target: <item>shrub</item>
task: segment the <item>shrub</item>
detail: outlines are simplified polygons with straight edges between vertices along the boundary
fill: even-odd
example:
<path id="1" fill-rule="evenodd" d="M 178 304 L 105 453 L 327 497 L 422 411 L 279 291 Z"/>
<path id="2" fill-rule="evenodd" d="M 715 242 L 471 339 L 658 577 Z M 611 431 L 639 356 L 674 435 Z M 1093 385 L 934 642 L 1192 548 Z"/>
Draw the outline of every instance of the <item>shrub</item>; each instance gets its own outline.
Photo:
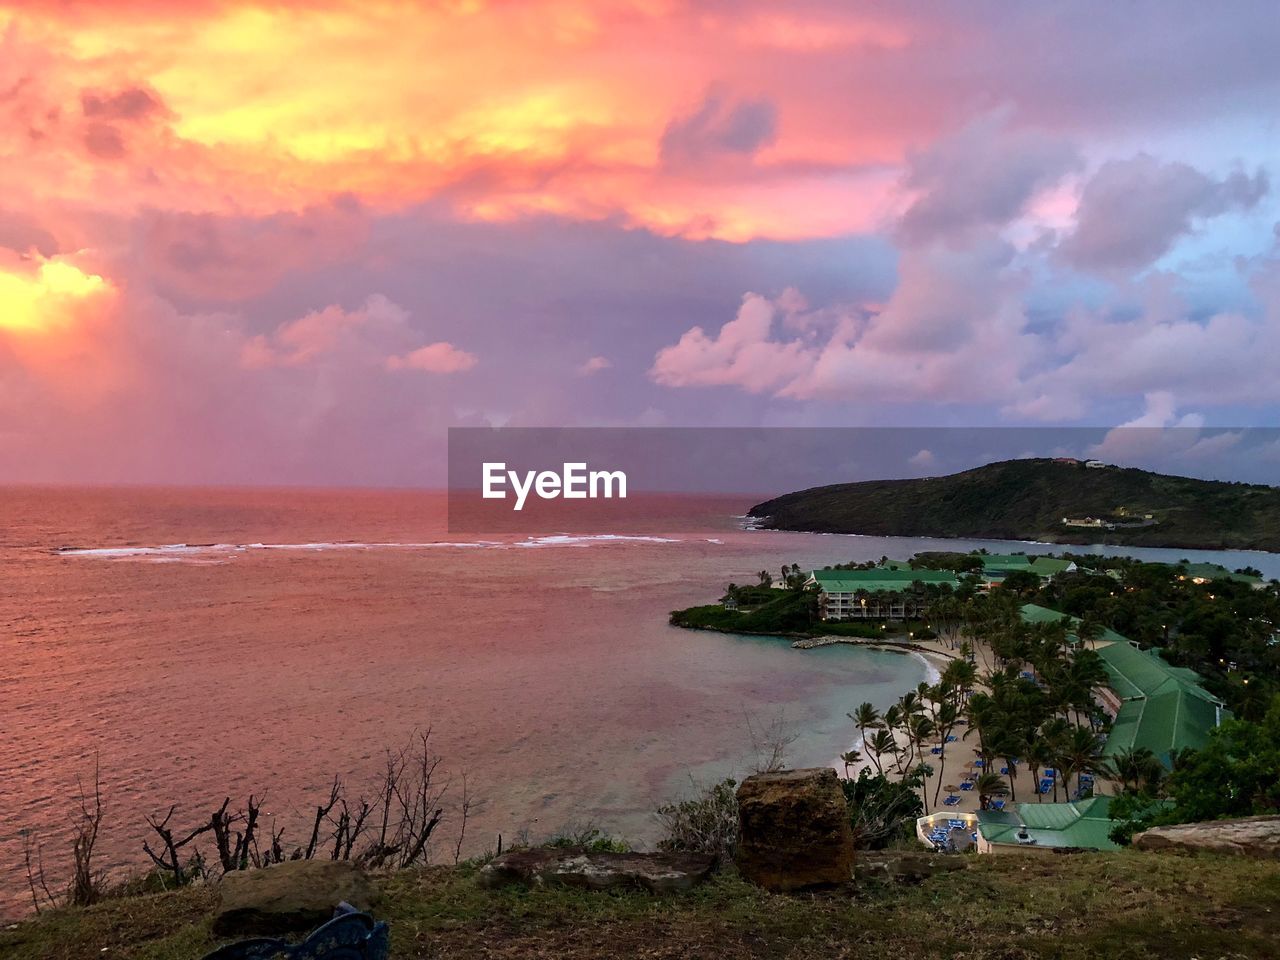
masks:
<path id="1" fill-rule="evenodd" d="M 658 845 L 661 850 L 677 852 L 693 852 L 711 854 L 723 859 L 731 859 L 736 845 L 738 833 L 738 805 L 736 795 L 737 782 L 731 778 L 718 783 L 700 788 L 694 797 L 658 808 L 656 816 L 663 829 L 663 838 Z"/>
<path id="2" fill-rule="evenodd" d="M 856 780 L 846 779 L 841 783 L 849 808 L 856 844 L 861 849 L 882 849 L 905 832 L 909 824 L 913 828 L 915 820 L 924 813 L 918 791 L 922 780 L 916 773 L 898 782 L 864 768 Z"/>
<path id="3" fill-rule="evenodd" d="M 593 825 L 567 826 L 559 833 L 550 838 L 545 845 L 549 847 L 581 849 L 593 853 L 625 853 L 631 850 L 630 844 L 625 840 L 609 836 Z"/>

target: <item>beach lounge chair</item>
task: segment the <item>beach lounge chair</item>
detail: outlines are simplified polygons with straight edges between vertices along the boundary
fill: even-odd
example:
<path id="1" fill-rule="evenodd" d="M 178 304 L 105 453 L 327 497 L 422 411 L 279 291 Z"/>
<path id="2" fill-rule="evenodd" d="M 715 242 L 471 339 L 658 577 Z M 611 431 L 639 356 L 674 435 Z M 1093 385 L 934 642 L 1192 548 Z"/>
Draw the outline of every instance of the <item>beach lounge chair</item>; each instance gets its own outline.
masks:
<path id="1" fill-rule="evenodd" d="M 951 742 L 958 742 L 958 737 L 954 735 L 948 735 L 946 738 L 946 742 L 950 743 Z"/>
<path id="2" fill-rule="evenodd" d="M 1005 806 L 1005 801 L 1002 799 L 996 799 L 991 801 L 991 805 L 992 809 L 997 810 L 1003 810 Z"/>
<path id="3" fill-rule="evenodd" d="M 961 798 L 956 795 L 949 795 L 943 800 L 944 805 L 951 806 L 959 804 Z"/>
<path id="4" fill-rule="evenodd" d="M 934 755 L 939 755 L 943 752 L 941 747 L 932 747 L 930 752 Z"/>
<path id="5" fill-rule="evenodd" d="M 971 781 L 963 781 L 959 786 L 960 791 L 971 791 L 974 787 L 974 783 Z"/>
<path id="6" fill-rule="evenodd" d="M 980 758 L 974 761 L 974 766 L 981 768 L 985 767 L 985 761 Z"/>

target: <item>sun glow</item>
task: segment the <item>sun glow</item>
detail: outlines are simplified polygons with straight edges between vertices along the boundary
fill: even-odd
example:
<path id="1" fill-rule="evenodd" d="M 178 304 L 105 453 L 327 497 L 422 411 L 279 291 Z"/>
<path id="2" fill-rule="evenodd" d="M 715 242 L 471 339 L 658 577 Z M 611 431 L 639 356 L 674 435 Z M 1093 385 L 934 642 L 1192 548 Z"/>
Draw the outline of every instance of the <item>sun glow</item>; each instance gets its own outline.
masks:
<path id="1" fill-rule="evenodd" d="M 106 291 L 109 284 L 100 276 L 84 272 L 72 264 L 61 260 L 46 260 L 31 274 L 0 268 L 0 331 L 31 333 L 44 332 L 64 324 L 75 304 Z"/>

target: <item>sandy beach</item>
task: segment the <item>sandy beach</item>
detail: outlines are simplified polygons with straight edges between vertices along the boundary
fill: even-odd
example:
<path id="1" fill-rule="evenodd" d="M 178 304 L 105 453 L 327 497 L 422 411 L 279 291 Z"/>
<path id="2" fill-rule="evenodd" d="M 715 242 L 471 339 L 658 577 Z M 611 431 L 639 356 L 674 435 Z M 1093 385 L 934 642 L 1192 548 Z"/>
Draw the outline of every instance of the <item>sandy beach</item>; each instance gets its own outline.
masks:
<path id="1" fill-rule="evenodd" d="M 928 754 L 927 761 L 934 771 L 927 779 L 927 812 L 943 809 L 965 812 L 976 812 L 979 808 L 979 797 L 977 791 L 959 789 L 964 780 L 981 772 L 976 737 L 965 737 L 969 727 L 962 723 L 952 733 L 959 739 L 946 745 L 942 755 Z M 932 669 L 930 682 L 934 683 L 950 661 L 957 659 L 959 642 L 967 641 L 973 648 L 980 672 L 987 669 L 991 662 L 991 654 L 984 644 L 971 638 L 962 637 L 954 648 L 941 638 L 895 642 L 890 640 L 874 640 L 842 636 L 826 636 L 807 641 L 797 641 L 793 646 L 804 649 L 833 644 L 865 645 L 915 654 L 928 663 Z M 849 773 L 856 777 L 862 768 L 876 772 L 875 764 L 856 731 L 849 748 L 862 754 L 863 759 L 858 765 L 849 767 Z M 1020 788 L 1025 784 L 1029 795 L 1034 788 L 1026 778 L 1014 777 L 1019 799 L 1025 799 Z M 899 748 L 905 752 L 908 745 L 903 731 L 899 730 L 894 733 Z M 959 803 L 948 807 L 942 803 L 949 794 L 959 796 Z M 832 765 L 842 776 L 845 772 L 845 764 L 837 757 Z M 1004 760 L 996 760 L 995 770 L 999 773 L 1005 766 Z M 882 763 L 892 766 L 893 758 L 882 757 Z M 980 685 L 974 689 L 986 690 Z M 939 781 L 943 788 L 938 792 Z"/>

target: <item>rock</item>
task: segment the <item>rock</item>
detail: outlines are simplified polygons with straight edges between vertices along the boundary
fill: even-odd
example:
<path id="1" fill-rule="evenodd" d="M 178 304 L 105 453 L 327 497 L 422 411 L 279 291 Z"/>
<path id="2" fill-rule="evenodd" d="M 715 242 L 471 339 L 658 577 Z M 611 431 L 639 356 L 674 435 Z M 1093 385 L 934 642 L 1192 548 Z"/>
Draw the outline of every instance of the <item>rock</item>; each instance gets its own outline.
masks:
<path id="1" fill-rule="evenodd" d="M 739 810 L 739 837 L 736 863 L 742 875 L 767 889 L 780 892 L 849 882 L 852 876 L 854 843 L 848 808 L 834 769 L 816 768 L 757 774 L 746 778 L 737 791 Z"/>
<path id="2" fill-rule="evenodd" d="M 216 935 L 271 934 L 310 929 L 331 919 L 336 906 L 343 900 L 362 911 L 370 911 L 378 901 L 378 892 L 362 869 L 352 862 L 325 860 L 297 860 L 248 871 L 228 873 L 219 883 L 219 905 L 214 915 L 213 931 Z"/>
<path id="3" fill-rule="evenodd" d="M 915 884 L 938 874 L 965 870 L 969 864 L 969 858 L 951 855 L 909 852 L 882 851 L 862 853 L 858 858 L 854 871 L 855 880 L 864 881 L 870 880 L 893 883 Z"/>
<path id="4" fill-rule="evenodd" d="M 1280 815 L 1266 815 L 1238 819 L 1184 824 L 1152 828 L 1133 837 L 1133 846 L 1141 850 L 1225 854 L 1259 859 L 1280 860 Z"/>
<path id="5" fill-rule="evenodd" d="M 560 885 L 595 890 L 602 890 L 620 887 L 640 888 L 655 893 L 670 893 L 688 890 L 708 877 L 716 859 L 709 855 L 684 853 L 588 852 L 575 848 L 548 848 L 544 847 L 512 851 L 499 856 L 482 868 L 480 874 L 482 885 L 494 887 L 515 883 L 530 885 Z"/>

